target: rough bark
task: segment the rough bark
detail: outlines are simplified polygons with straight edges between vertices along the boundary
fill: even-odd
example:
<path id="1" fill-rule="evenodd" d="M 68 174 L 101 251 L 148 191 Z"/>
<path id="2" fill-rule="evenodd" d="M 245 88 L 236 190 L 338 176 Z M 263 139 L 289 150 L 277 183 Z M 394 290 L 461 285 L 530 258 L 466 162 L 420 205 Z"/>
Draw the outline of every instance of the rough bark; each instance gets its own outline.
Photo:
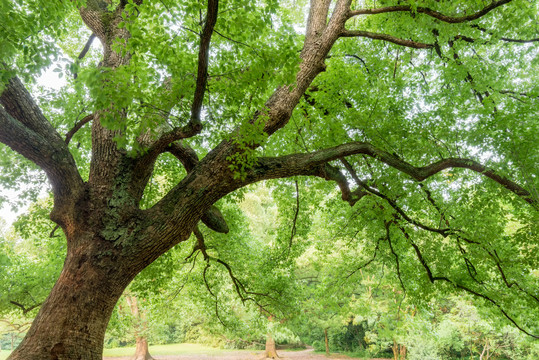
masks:
<path id="1" fill-rule="evenodd" d="M 129 276 L 114 276 L 114 263 L 104 258 L 102 266 L 96 266 L 95 262 L 81 249 L 69 251 L 64 267 L 58 280 L 22 342 L 9 358 L 30 360 L 35 359 L 100 359 L 102 355 L 104 334 L 114 306 L 125 287 L 130 281 Z"/>

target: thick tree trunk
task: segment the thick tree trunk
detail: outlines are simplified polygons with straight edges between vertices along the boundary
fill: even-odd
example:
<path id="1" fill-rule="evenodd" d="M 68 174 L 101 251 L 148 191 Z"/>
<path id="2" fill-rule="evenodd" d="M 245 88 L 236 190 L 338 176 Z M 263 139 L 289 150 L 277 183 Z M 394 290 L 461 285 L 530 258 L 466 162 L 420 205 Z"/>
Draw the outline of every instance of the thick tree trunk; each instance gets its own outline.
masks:
<path id="1" fill-rule="evenodd" d="M 277 359 L 281 358 L 277 355 L 276 349 L 276 345 L 274 340 L 271 334 L 267 334 L 265 350 L 264 358 L 268 359 Z"/>
<path id="2" fill-rule="evenodd" d="M 148 343 L 145 337 L 137 337 L 136 342 L 136 348 L 135 353 L 131 360 L 154 360 L 154 358 L 150 355 L 148 345 Z"/>
<path id="3" fill-rule="evenodd" d="M 122 266 L 115 263 L 113 259 L 104 256 L 94 248 L 94 254 L 89 251 L 84 252 L 82 246 L 78 248 L 70 248 L 63 269 L 57 282 L 39 312 L 27 334 L 21 343 L 8 359 L 13 360 L 41 360 L 45 359 L 56 360 L 70 359 L 101 360 L 103 348 L 104 336 L 107 325 L 115 304 L 125 288 L 135 275 L 121 272 Z"/>

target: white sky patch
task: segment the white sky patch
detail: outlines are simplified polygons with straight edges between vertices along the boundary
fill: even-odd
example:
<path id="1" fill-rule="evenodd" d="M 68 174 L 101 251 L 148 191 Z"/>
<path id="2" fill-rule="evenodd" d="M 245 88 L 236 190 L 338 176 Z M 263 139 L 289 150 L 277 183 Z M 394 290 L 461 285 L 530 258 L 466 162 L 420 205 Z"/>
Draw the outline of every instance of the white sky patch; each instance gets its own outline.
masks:
<path id="1" fill-rule="evenodd" d="M 52 65 L 37 79 L 37 84 L 50 88 L 57 90 L 61 89 L 66 83 L 65 79 L 59 77 L 59 73 L 53 71 L 56 66 Z"/>
<path id="2" fill-rule="evenodd" d="M 30 204 L 20 208 L 15 211 L 10 204 L 10 203 L 15 201 L 18 196 L 17 192 L 9 190 L 0 189 L 0 195 L 7 200 L 0 209 L 0 218 L 6 221 L 6 226 L 9 227 L 16 219 L 20 215 L 25 212 Z"/>

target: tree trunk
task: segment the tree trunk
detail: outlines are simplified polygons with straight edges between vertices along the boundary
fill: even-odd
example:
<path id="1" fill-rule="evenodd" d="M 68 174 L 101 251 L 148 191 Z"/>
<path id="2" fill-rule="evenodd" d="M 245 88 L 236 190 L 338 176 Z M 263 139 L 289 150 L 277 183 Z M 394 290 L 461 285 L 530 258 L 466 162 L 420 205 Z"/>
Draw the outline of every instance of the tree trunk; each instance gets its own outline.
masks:
<path id="1" fill-rule="evenodd" d="M 401 344 L 398 344 L 396 340 L 393 340 L 393 344 L 392 348 L 393 356 L 394 360 L 405 360 L 407 351 L 406 346 Z"/>
<path id="2" fill-rule="evenodd" d="M 400 351 L 399 349 L 400 354 L 400 358 L 401 360 L 405 360 L 406 359 L 407 349 L 405 345 L 400 345 Z"/>
<path id="3" fill-rule="evenodd" d="M 137 297 L 130 295 L 126 295 L 127 302 L 130 307 L 133 316 L 136 318 L 137 322 L 135 326 L 136 348 L 135 353 L 131 360 L 153 360 L 153 358 L 149 352 L 147 339 L 144 335 L 147 330 L 147 323 L 145 313 L 139 309 Z"/>
<path id="4" fill-rule="evenodd" d="M 267 334 L 265 350 L 265 355 L 263 356 L 267 359 L 278 359 L 281 358 L 277 355 L 275 342 L 271 334 Z"/>
<path id="5" fill-rule="evenodd" d="M 153 360 L 154 358 L 150 355 L 148 347 L 148 343 L 145 337 L 137 337 L 136 342 L 136 348 L 135 353 L 131 360 Z"/>
<path id="6" fill-rule="evenodd" d="M 41 360 L 45 359 L 56 360 L 70 359 L 101 360 L 102 356 L 105 330 L 115 305 L 123 291 L 135 275 L 121 270 L 126 268 L 119 260 L 117 264 L 115 258 L 105 256 L 95 248 L 91 249 L 81 246 L 68 248 L 68 255 L 60 276 L 47 299 L 41 308 L 30 329 L 21 343 L 8 359 L 13 360 Z"/>
<path id="7" fill-rule="evenodd" d="M 329 353 L 329 348 L 328 333 L 328 329 L 326 328 L 324 329 L 325 341 L 325 345 L 326 355 L 329 356 L 330 352 Z"/>

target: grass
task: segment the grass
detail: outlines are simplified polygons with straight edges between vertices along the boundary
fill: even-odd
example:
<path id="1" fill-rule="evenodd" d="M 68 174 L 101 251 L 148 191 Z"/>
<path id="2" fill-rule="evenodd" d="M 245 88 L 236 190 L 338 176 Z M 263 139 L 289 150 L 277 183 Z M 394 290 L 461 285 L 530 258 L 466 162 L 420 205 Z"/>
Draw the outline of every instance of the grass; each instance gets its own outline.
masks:
<path id="1" fill-rule="evenodd" d="M 194 354 L 221 355 L 233 351 L 235 352 L 240 351 L 244 351 L 248 353 L 255 351 L 253 350 L 227 350 L 196 344 L 183 343 L 183 344 L 158 345 L 148 347 L 151 355 L 171 355 Z M 132 356 L 135 351 L 135 347 L 125 347 L 123 348 L 117 348 L 105 349 L 103 355 L 106 357 L 113 357 Z M 0 360 L 5 360 L 11 352 L 7 350 L 0 350 Z"/>
<path id="2" fill-rule="evenodd" d="M 253 350 L 227 350 L 196 344 L 183 343 L 181 344 L 157 345 L 149 345 L 149 352 L 153 355 L 172 355 L 195 354 L 220 355 L 233 351 L 235 352 L 240 351 L 244 351 L 247 353 L 253 352 Z M 111 357 L 132 356 L 135 351 L 135 347 L 125 347 L 123 348 L 117 348 L 105 349 L 103 355 L 106 357 Z"/>

